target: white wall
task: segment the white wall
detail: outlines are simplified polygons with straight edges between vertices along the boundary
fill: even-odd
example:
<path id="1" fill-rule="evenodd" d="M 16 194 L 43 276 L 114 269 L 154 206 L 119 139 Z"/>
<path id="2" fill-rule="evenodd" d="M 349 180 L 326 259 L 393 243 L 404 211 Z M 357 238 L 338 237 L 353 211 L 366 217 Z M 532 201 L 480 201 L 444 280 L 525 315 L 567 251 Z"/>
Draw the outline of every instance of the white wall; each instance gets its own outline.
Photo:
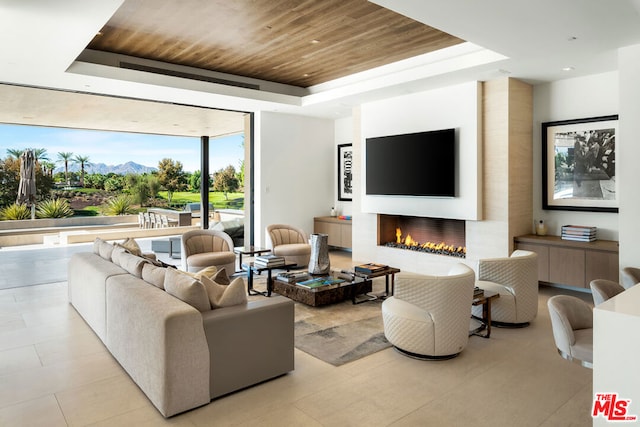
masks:
<path id="1" fill-rule="evenodd" d="M 562 80 L 534 86 L 534 127 L 533 131 L 534 169 L 534 209 L 533 216 L 534 220 L 544 220 L 549 229 L 548 233 L 552 235 L 560 235 L 562 225 L 571 223 L 598 227 L 598 238 L 606 240 L 618 240 L 619 226 L 617 213 L 584 212 L 549 210 L 542 210 L 542 195 L 541 124 L 546 122 L 586 118 L 618 114 L 620 110 L 618 95 L 619 91 L 618 71 L 600 74 Z M 616 167 L 620 167 L 619 161 L 620 157 L 616 151 L 617 162 Z"/>
<path id="2" fill-rule="evenodd" d="M 455 128 L 458 140 L 456 147 L 457 166 L 456 177 L 456 197 L 452 198 L 382 196 L 369 196 L 361 192 L 363 212 L 475 220 L 481 219 L 481 173 L 478 160 L 481 156 L 481 143 L 478 137 L 481 115 L 479 101 L 481 97 L 481 90 L 477 81 L 464 84 L 392 98 L 363 105 L 361 110 L 362 120 L 362 138 L 376 137 L 443 129 Z M 360 182 L 364 191 L 365 148 L 361 141 L 360 150 L 353 154 L 361 157 Z M 439 179 L 436 177 L 429 177 L 429 170 L 424 170 L 425 179 Z M 394 165 L 389 165 L 388 170 L 379 173 L 392 173 Z"/>
<path id="3" fill-rule="evenodd" d="M 334 166 L 337 157 L 334 140 L 334 122 L 330 120 L 276 113 L 263 112 L 255 114 L 255 151 L 254 155 L 255 191 L 255 244 L 263 247 L 265 226 L 275 223 L 283 223 L 297 226 L 309 233 L 313 232 L 313 217 L 328 215 L 335 197 L 334 183 L 335 181 Z"/>
<path id="4" fill-rule="evenodd" d="M 640 44 L 620 49 L 618 62 L 620 85 L 620 113 L 619 132 L 620 136 L 619 155 L 616 156 L 620 182 L 620 211 L 619 215 L 620 267 L 623 268 L 629 266 L 640 267 L 640 195 L 639 184 L 640 134 L 640 82 L 638 78 L 640 74 Z"/>
<path id="5" fill-rule="evenodd" d="M 432 91 L 422 92 L 365 105 L 354 111 L 353 123 L 354 173 L 353 229 L 353 263 L 368 261 L 389 264 L 404 271 L 428 274 L 445 274 L 453 263 L 463 262 L 473 267 L 478 258 L 463 259 L 377 246 L 377 214 L 371 213 L 372 205 L 364 206 L 367 197 L 363 195 L 363 144 L 366 137 L 448 128 L 459 128 L 461 133 L 460 148 L 462 170 L 460 176 L 464 190 L 458 200 L 416 198 L 400 201 L 393 197 L 381 199 L 384 204 L 373 209 L 381 208 L 378 212 L 421 216 L 462 218 L 481 214 L 481 143 L 478 137 L 480 128 L 480 106 L 481 92 L 476 81 Z M 457 216 L 459 205 L 466 204 L 468 211 Z M 470 249 L 477 256 L 482 256 L 482 250 Z"/>

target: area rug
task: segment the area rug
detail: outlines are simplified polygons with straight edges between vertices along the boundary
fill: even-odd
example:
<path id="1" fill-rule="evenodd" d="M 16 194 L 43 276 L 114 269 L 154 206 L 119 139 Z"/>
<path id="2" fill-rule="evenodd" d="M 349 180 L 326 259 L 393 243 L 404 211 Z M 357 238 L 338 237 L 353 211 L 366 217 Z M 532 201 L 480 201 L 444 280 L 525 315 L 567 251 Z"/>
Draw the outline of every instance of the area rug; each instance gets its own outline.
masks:
<path id="1" fill-rule="evenodd" d="M 374 300 L 355 305 L 350 301 L 319 307 L 312 307 L 299 303 L 295 303 L 295 345 L 298 349 L 330 364 L 338 366 L 357 360 L 391 346 L 384 336 L 381 309 L 382 300 Z M 264 290 L 266 283 L 266 278 L 262 275 L 254 277 L 254 288 L 258 290 Z M 264 296 L 254 296 L 249 299 L 260 299 Z"/>
<path id="2" fill-rule="evenodd" d="M 359 320 L 337 326 L 320 329 L 316 325 L 305 320 L 295 321 L 295 347 L 315 357 L 335 366 L 339 366 L 351 362 L 389 347 L 389 343 L 384 336 L 381 316 Z"/>

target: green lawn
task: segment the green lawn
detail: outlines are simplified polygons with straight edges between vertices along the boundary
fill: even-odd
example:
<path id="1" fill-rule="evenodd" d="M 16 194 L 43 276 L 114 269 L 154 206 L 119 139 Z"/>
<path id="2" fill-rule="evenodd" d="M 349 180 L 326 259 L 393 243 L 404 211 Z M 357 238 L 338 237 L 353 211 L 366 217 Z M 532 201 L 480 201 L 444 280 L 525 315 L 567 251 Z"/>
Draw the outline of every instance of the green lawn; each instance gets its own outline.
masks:
<path id="1" fill-rule="evenodd" d="M 215 208 L 221 209 L 229 207 L 229 208 L 242 209 L 244 208 L 244 193 L 228 193 L 228 200 L 225 199 L 224 193 L 218 192 L 209 192 L 209 202 L 212 203 Z M 179 207 L 187 203 L 200 203 L 200 194 L 191 192 L 174 192 L 173 195 L 171 205 L 174 207 Z M 167 191 L 161 191 L 157 196 L 163 199 L 167 199 Z"/>

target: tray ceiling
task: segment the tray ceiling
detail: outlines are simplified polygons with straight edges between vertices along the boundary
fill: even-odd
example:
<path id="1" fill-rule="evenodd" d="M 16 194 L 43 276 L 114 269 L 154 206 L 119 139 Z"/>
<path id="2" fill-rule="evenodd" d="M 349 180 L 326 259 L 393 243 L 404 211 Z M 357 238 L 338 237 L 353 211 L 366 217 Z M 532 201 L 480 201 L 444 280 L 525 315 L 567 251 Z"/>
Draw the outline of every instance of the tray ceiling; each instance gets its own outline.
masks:
<path id="1" fill-rule="evenodd" d="M 170 1 L 126 0 L 88 45 L 89 49 L 131 56 L 302 87 L 307 87 L 422 54 L 459 44 L 462 40 L 365 0 L 196 0 Z"/>

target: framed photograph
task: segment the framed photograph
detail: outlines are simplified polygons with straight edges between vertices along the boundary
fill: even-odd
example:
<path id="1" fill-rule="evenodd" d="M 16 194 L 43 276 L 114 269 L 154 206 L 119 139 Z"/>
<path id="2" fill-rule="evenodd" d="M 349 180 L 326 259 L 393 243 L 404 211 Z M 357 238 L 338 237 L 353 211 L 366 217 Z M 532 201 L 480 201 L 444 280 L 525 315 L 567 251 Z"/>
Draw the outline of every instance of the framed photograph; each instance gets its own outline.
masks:
<path id="1" fill-rule="evenodd" d="M 618 212 L 618 206 L 616 172 L 616 135 L 618 131 L 618 115 L 542 123 L 542 149 L 543 209 L 560 210 L 607 212 Z"/>
<path id="2" fill-rule="evenodd" d="M 352 144 L 343 144 L 338 146 L 338 200 L 343 201 L 352 201 L 353 191 L 352 182 L 353 184 L 353 157 Z"/>

